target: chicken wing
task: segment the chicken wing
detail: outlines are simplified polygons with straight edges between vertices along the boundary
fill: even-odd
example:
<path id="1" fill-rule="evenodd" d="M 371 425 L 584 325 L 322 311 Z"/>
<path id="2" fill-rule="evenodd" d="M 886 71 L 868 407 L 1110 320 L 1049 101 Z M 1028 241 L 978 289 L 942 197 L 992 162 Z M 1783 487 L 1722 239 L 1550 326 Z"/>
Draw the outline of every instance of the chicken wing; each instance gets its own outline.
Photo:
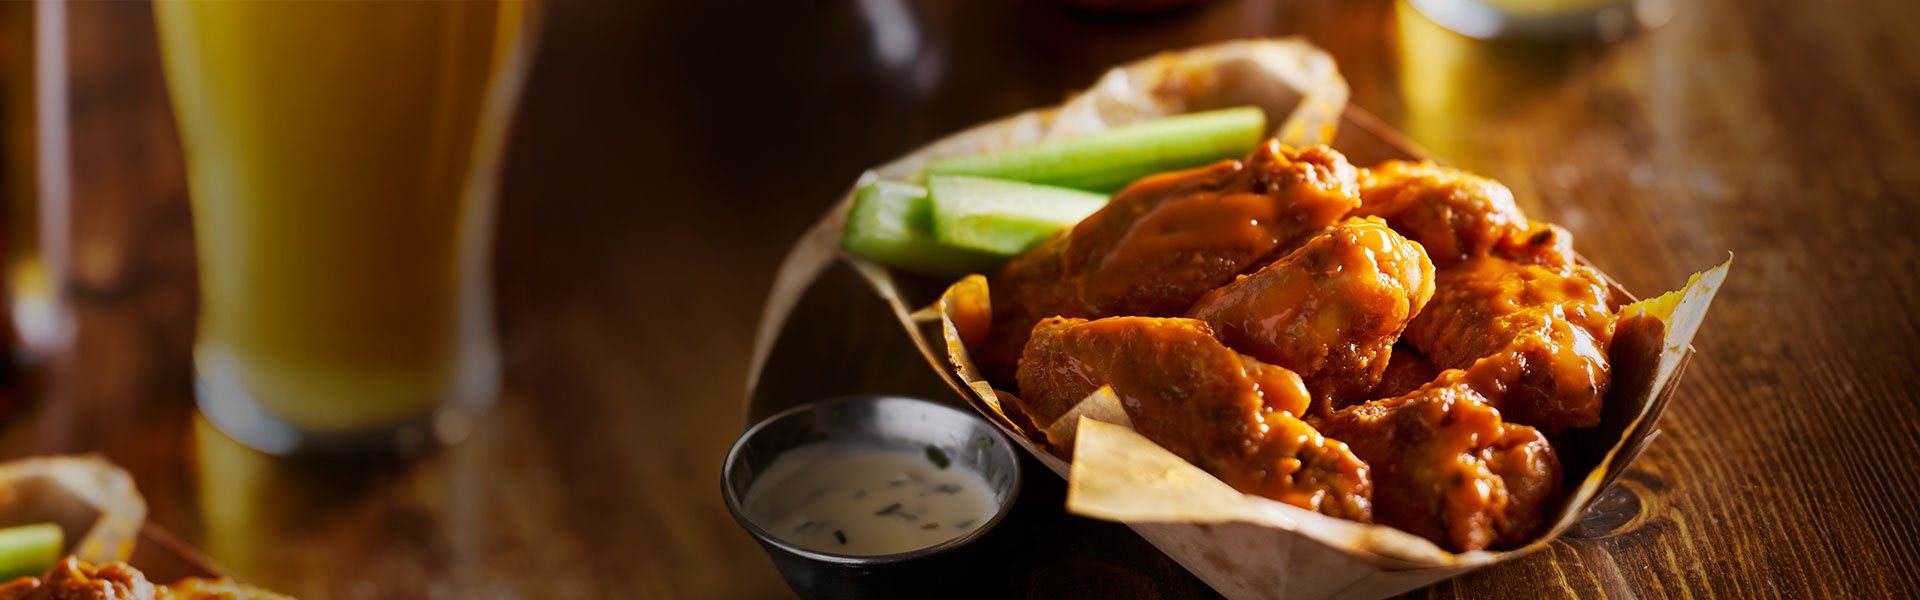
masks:
<path id="1" fill-rule="evenodd" d="M 1367 400 L 1387 365 L 1393 344 L 1434 293 L 1434 268 L 1422 249 L 1376 219 L 1350 219 L 1309 240 L 1305 245 L 1253 274 L 1245 276 L 1202 297 L 1186 315 L 1209 323 L 1227 347 L 1300 374 L 1313 396 L 1316 414 Z"/>
<path id="2" fill-rule="evenodd" d="M 1118 193 L 1107 206 L 1023 256 L 1011 261 L 989 285 L 995 319 L 987 342 L 974 357 L 992 381 L 1003 386 L 1011 385 L 1015 366 L 1035 322 L 1050 316 L 1094 318 L 1125 315 L 1179 316 L 1203 294 L 1265 264 L 1307 236 L 1334 223 L 1359 205 L 1356 170 L 1341 154 L 1323 146 L 1294 150 L 1270 140 L 1243 161 L 1223 161 L 1211 166 L 1145 177 Z"/>
<path id="3" fill-rule="evenodd" d="M 1371 398 L 1390 398 L 1404 395 L 1423 387 L 1437 378 L 1441 371 L 1433 362 L 1415 348 L 1403 343 L 1395 345 L 1379 382 L 1368 395 Z"/>
<path id="4" fill-rule="evenodd" d="M 1558 226 L 1528 220 L 1515 205 L 1510 191 L 1494 181 L 1428 163 L 1390 161 L 1366 170 L 1361 177 L 1362 206 L 1354 214 L 1378 216 L 1423 246 L 1438 269 L 1435 298 L 1406 330 L 1407 341 L 1429 355 L 1440 369 L 1469 369 L 1481 388 L 1508 387 L 1515 389 L 1494 403 L 1506 418 L 1554 433 L 1570 427 L 1595 426 L 1610 378 L 1606 354 L 1613 326 L 1607 286 L 1595 272 L 1574 260 L 1571 235 Z"/>
<path id="5" fill-rule="evenodd" d="M 1544 522 L 1544 511 L 1560 494 L 1561 469 L 1556 453 L 1543 434 L 1531 427 L 1505 422 L 1460 371 L 1449 371 L 1427 386 L 1406 395 L 1342 409 L 1313 422 L 1326 437 L 1345 441 L 1370 469 L 1376 487 L 1373 496 L 1376 521 L 1419 535 L 1455 552 L 1510 547 L 1525 543 Z"/>
<path id="6" fill-rule="evenodd" d="M 96 567 L 69 556 L 54 565 L 41 577 L 22 577 L 0 585 L 0 600 L 293 600 L 287 596 L 227 579 L 188 578 L 170 585 L 156 586 L 138 569 L 120 561 Z"/>
<path id="7" fill-rule="evenodd" d="M 1437 268 L 1445 268 L 1469 258 L 1494 254 L 1528 264 L 1555 265 L 1572 264 L 1571 236 L 1559 226 L 1529 220 L 1517 206 L 1509 189 L 1493 180 L 1426 162 L 1388 161 L 1362 171 L 1359 181 L 1362 203 L 1353 215 L 1382 217 L 1397 231 L 1422 245 Z"/>
<path id="8" fill-rule="evenodd" d="M 1441 369 L 1466 369 L 1482 390 L 1506 389 L 1494 403 L 1508 421 L 1532 425 L 1553 434 L 1567 428 L 1596 426 L 1611 379 L 1607 353 L 1616 323 L 1608 302 L 1609 290 L 1599 275 L 1581 264 L 1555 269 L 1490 256 L 1471 259 L 1440 271 L 1433 301 L 1407 328 L 1406 339 L 1429 356 Z"/>
<path id="9" fill-rule="evenodd" d="M 1110 386 L 1139 433 L 1238 489 L 1333 516 L 1369 521 L 1371 486 L 1366 467 L 1343 443 L 1325 438 L 1293 415 L 1306 408 L 1307 394 L 1298 377 L 1277 366 L 1266 365 L 1232 351 L 1216 340 L 1205 322 L 1181 318 L 1117 317 L 1095 320 L 1054 317 L 1038 323 L 1028 344 L 1018 374 L 1021 407 L 1040 423 L 1050 423 L 1102 385 Z"/>

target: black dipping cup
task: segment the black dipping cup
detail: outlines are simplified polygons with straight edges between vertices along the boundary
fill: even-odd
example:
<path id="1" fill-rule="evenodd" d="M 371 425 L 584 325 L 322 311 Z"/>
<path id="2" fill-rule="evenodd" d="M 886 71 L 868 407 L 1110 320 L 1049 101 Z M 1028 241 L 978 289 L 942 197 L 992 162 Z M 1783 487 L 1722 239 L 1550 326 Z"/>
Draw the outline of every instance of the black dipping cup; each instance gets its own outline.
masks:
<path id="1" fill-rule="evenodd" d="M 972 543 L 985 536 L 1010 512 L 1021 484 L 1021 467 L 1015 448 L 993 425 L 967 410 L 925 400 L 894 396 L 867 395 L 842 397 L 800 406 L 772 416 L 748 429 L 734 444 L 723 465 L 722 493 L 728 508 L 737 522 L 760 542 L 790 586 L 803 597 L 811 599 L 855 599 L 917 597 L 974 597 L 980 577 L 968 569 L 971 555 L 979 545 Z M 998 505 L 995 514 L 978 528 L 940 544 L 903 553 L 868 556 L 844 555 L 808 550 L 779 539 L 744 514 L 742 502 L 757 477 L 782 454 L 795 447 L 822 441 L 877 445 L 916 450 L 931 446 L 941 449 L 957 468 L 973 469 L 985 478 Z"/>

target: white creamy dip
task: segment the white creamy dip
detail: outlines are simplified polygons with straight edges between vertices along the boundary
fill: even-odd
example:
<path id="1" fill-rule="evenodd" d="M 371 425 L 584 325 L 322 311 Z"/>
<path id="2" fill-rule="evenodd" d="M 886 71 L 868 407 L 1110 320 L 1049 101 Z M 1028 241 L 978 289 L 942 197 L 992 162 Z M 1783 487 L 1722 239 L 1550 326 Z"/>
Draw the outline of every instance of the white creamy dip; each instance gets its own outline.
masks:
<path id="1" fill-rule="evenodd" d="M 742 506 L 747 516 L 774 536 L 799 547 L 822 552 L 851 555 L 879 555 L 906 552 L 939 544 L 981 526 L 994 515 L 998 506 L 984 477 L 933 448 L 911 449 L 823 442 L 796 447 L 779 456 L 749 488 Z"/>

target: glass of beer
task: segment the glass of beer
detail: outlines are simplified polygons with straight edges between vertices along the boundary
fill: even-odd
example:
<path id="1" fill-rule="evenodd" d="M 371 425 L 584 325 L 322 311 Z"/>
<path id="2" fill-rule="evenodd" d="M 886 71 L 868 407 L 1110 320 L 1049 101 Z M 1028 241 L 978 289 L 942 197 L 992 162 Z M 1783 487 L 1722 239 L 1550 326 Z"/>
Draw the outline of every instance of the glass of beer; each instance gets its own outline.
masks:
<path id="1" fill-rule="evenodd" d="M 529 29 L 539 6 L 523 1 L 234 2 L 161 0 L 154 2 L 168 84 L 187 160 L 201 292 L 195 359 L 199 410 L 219 429 L 242 444 L 273 454 L 412 451 L 460 437 L 497 394 L 500 358 L 493 328 L 488 271 L 498 165 L 508 122 L 530 57 Z"/>

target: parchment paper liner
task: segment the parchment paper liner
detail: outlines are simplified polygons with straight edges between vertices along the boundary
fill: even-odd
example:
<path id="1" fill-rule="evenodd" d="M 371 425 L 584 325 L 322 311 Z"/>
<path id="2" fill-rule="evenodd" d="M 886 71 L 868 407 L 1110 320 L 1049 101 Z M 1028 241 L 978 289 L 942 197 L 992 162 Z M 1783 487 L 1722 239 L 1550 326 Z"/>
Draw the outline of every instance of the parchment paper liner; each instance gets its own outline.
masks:
<path id="1" fill-rule="evenodd" d="M 1644 310 L 1666 324 L 1616 342 L 1613 394 L 1601 426 L 1570 439 L 1598 458 L 1562 449 L 1574 487 L 1545 532 L 1528 545 L 1510 551 L 1450 553 L 1424 539 L 1395 529 L 1333 518 L 1239 492 L 1131 431 L 1110 392 L 1096 392 L 1048 431 L 1023 431 L 1002 409 L 1004 392 L 993 391 L 971 363 L 967 341 L 979 342 L 989 321 L 985 277 L 971 276 L 951 285 L 936 303 L 914 312 L 901 278 L 887 268 L 840 251 L 838 243 L 854 190 L 876 179 L 913 180 L 930 158 L 971 154 L 1078 135 L 1164 115 L 1248 104 L 1261 106 L 1271 119 L 1284 115 L 1274 133 L 1285 144 L 1301 146 L 1332 141 L 1348 92 L 1329 55 L 1301 41 L 1285 39 L 1233 41 L 1161 54 L 1110 70 L 1088 89 L 1059 106 L 1025 112 L 963 130 L 863 174 L 823 220 L 801 237 L 778 271 L 761 321 L 748 380 L 750 398 L 777 336 L 799 298 L 833 260 L 846 260 L 888 305 L 929 364 L 974 407 L 1056 473 L 1069 479 L 1068 509 L 1076 514 L 1122 522 L 1224 595 L 1235 598 L 1375 598 L 1389 596 L 1539 550 L 1570 528 L 1602 489 L 1620 474 L 1658 433 L 1654 426 L 1691 354 L 1690 341 L 1727 270 L 1726 264 L 1694 277 L 1685 289 L 1622 310 Z M 1073 469 L 1057 455 L 1071 438 L 1080 446 Z M 1610 280 L 1616 299 L 1633 297 Z M 1583 461 L 1593 466 L 1576 473 L 1570 468 Z"/>
<path id="2" fill-rule="evenodd" d="M 97 456 L 54 456 L 23 459 L 0 464 L 0 527 L 53 521 L 61 527 L 67 541 L 66 552 L 95 565 L 126 560 L 133 554 L 148 508 L 126 471 Z"/>

